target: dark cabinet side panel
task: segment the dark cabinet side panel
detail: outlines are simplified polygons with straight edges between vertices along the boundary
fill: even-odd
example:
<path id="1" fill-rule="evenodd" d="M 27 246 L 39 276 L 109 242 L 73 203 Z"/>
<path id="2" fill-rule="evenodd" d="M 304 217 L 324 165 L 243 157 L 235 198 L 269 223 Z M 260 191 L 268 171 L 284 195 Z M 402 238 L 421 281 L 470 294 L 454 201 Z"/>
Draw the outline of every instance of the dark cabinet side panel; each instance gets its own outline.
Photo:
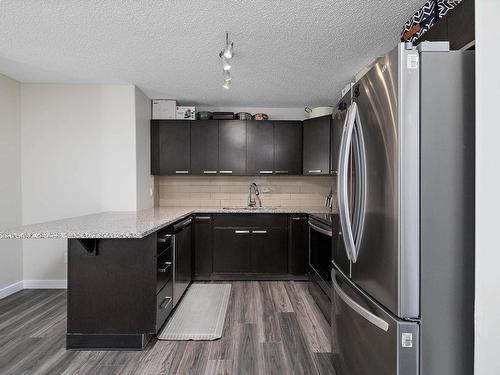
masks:
<path id="1" fill-rule="evenodd" d="M 298 175 L 302 174 L 302 122 L 298 121 L 280 121 L 278 122 L 274 122 L 274 168 L 276 174 L 281 174 Z"/>
<path id="2" fill-rule="evenodd" d="M 190 167 L 190 125 L 189 121 L 157 120 L 152 120 L 152 123 L 158 125 L 159 146 L 160 158 L 159 156 L 160 170 L 160 175 L 172 175 L 189 173 Z"/>
<path id="3" fill-rule="evenodd" d="M 234 120 L 221 120 L 219 123 L 219 172 L 222 174 L 245 175 L 246 171 L 246 121 Z"/>
<path id="4" fill-rule="evenodd" d="M 325 175 L 330 173 L 330 142 L 331 138 L 330 134 L 331 130 L 331 116 L 324 116 L 307 120 L 304 121 L 303 132 L 303 175 Z"/>
<path id="5" fill-rule="evenodd" d="M 90 256 L 78 240 L 74 239 L 69 240 L 68 271 L 68 333 L 93 334 L 93 333 L 110 334 L 154 333 L 156 325 L 156 233 L 142 239 L 98 239 L 97 256 Z"/>
<path id="6" fill-rule="evenodd" d="M 159 127 L 159 123 L 151 120 L 151 175 L 161 175 L 160 166 L 160 146 Z"/>
<path id="7" fill-rule="evenodd" d="M 207 215 L 200 215 L 195 217 L 194 232 L 194 273 L 197 278 L 208 278 L 211 276 L 213 269 L 213 254 L 212 247 L 213 243 L 212 228 L 212 223 L 211 216 Z"/>
<path id="8" fill-rule="evenodd" d="M 274 135 L 273 124 L 269 121 L 247 121 L 247 168 L 246 173 L 249 175 L 272 174 L 274 167 Z"/>
<path id="9" fill-rule="evenodd" d="M 289 234 L 289 256 L 288 271 L 290 274 L 303 275 L 307 274 L 309 261 L 308 256 L 309 237 L 308 234 L 308 217 L 305 215 L 290 215 Z"/>
<path id="10" fill-rule="evenodd" d="M 191 174 L 196 175 L 202 175 L 215 174 L 219 171 L 218 160 L 219 138 L 218 121 L 191 121 Z"/>

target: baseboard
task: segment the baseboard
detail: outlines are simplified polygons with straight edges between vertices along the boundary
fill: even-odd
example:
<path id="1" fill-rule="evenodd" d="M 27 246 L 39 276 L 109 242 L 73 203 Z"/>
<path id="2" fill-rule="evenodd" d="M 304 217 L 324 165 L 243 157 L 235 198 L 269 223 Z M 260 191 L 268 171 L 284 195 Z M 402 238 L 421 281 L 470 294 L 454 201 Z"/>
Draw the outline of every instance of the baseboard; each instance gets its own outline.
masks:
<path id="1" fill-rule="evenodd" d="M 23 283 L 23 289 L 66 289 L 67 287 L 67 280 L 24 280 Z"/>
<path id="2" fill-rule="evenodd" d="M 2 299 L 11 295 L 23 289 L 24 289 L 23 281 L 20 281 L 15 283 L 1 289 L 0 290 L 0 299 Z"/>

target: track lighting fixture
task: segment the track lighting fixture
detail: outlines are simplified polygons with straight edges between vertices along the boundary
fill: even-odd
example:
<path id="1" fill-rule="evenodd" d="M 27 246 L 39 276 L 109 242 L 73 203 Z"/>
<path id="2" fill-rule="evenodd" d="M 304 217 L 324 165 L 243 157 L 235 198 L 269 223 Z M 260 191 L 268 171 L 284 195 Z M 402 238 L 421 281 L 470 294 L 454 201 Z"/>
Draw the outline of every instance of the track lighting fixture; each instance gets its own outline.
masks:
<path id="1" fill-rule="evenodd" d="M 223 75 L 224 79 L 223 88 L 229 89 L 231 85 L 231 79 L 230 70 L 232 66 L 230 61 L 233 57 L 233 53 L 234 43 L 229 41 L 229 37 L 226 31 L 226 44 L 223 50 L 218 54 L 221 59 L 223 68 Z"/>

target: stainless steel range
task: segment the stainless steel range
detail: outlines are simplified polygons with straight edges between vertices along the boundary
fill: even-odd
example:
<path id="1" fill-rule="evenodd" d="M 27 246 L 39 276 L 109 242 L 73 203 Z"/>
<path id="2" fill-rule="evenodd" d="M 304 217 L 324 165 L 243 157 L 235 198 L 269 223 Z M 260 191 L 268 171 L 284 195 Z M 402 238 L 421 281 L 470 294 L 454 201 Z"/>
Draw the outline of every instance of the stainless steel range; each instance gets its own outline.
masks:
<path id="1" fill-rule="evenodd" d="M 310 214 L 308 223 L 309 227 L 309 259 L 310 291 L 318 305 L 321 309 L 326 318 L 330 323 L 330 310 L 332 281 L 331 276 L 331 269 L 333 242 L 333 232 L 335 218 L 335 214 Z"/>

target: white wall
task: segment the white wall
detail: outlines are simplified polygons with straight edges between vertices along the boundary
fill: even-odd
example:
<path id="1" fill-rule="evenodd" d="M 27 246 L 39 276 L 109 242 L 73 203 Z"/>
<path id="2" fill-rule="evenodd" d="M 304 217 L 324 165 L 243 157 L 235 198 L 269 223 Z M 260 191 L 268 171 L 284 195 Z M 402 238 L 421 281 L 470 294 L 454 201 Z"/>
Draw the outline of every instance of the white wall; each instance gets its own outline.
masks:
<path id="1" fill-rule="evenodd" d="M 500 204 L 499 194 L 500 180 L 500 153 L 499 149 L 500 129 L 500 121 L 498 115 L 498 103 L 500 99 L 500 76 L 498 72 L 500 53 L 498 46 L 498 21 L 500 17 L 500 0 L 475 0 L 476 10 L 476 260 L 475 341 L 475 375 L 493 375 L 500 374 L 499 344 L 500 340 L 500 279 L 499 275 L 500 255 L 500 244 L 498 240 Z"/>
<path id="2" fill-rule="evenodd" d="M 7 228 L 21 225 L 22 221 L 21 172 L 21 143 L 20 110 L 20 83 L 0 74 L 0 169 L 1 173 L 0 184 L 0 228 Z M 3 289 L 22 280 L 22 243 L 18 240 L 1 240 L 0 245 L 0 298 Z"/>
<path id="3" fill-rule="evenodd" d="M 136 178 L 137 200 L 137 210 L 152 208 L 154 204 L 153 192 L 154 186 L 154 178 L 150 175 L 151 167 L 150 144 L 151 146 L 150 131 L 151 107 L 151 101 L 141 90 L 135 87 L 135 101 L 136 153 Z"/>
<path id="4" fill-rule="evenodd" d="M 22 170 L 23 223 L 27 224 L 111 210 L 135 210 L 137 206 L 136 161 L 135 90 L 133 86 L 37 84 L 21 84 Z M 51 286 L 50 280 L 66 280 L 66 265 L 64 261 L 66 240 L 26 240 L 23 244 L 23 274 L 25 280 L 44 280 Z"/>

